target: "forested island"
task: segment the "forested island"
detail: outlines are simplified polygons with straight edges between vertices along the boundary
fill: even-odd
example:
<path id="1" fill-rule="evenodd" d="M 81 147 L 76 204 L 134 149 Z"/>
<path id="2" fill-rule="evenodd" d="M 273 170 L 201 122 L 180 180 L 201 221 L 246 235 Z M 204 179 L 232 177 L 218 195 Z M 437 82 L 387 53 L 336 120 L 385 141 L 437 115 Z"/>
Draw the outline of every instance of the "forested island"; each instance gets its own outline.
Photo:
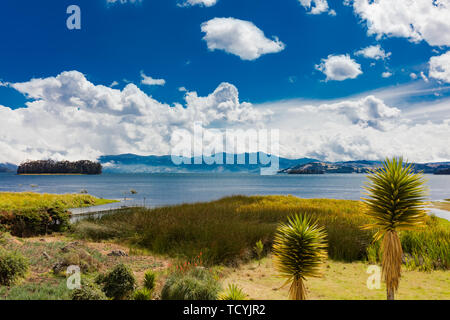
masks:
<path id="1" fill-rule="evenodd" d="M 74 162 L 66 161 L 42 160 L 36 161 L 27 161 L 19 165 L 17 169 L 17 174 L 76 174 L 97 175 L 102 173 L 102 166 L 100 163 L 87 160 L 82 160 Z"/>

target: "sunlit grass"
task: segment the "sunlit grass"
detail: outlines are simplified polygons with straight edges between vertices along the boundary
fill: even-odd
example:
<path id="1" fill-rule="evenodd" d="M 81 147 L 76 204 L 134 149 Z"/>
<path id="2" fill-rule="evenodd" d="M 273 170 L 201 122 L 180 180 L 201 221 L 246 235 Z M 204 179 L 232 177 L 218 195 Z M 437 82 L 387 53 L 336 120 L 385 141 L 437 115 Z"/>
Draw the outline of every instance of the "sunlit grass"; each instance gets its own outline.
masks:
<path id="1" fill-rule="evenodd" d="M 100 219 L 83 220 L 74 226 L 75 236 L 96 240 L 113 240 L 133 246 L 141 247 L 158 254 L 167 254 L 174 257 L 194 257 L 202 251 L 205 263 L 212 264 L 235 264 L 255 257 L 254 246 L 257 241 L 262 240 L 267 254 L 272 244 L 274 233 L 279 222 L 286 221 L 288 216 L 297 213 L 306 213 L 317 219 L 319 223 L 325 227 L 328 235 L 328 255 L 331 259 L 345 261 L 367 260 L 374 230 L 362 230 L 361 226 L 370 222 L 365 214 L 360 201 L 320 199 L 302 199 L 292 196 L 234 196 L 207 203 L 186 204 L 152 209 L 138 208 L 124 209 L 104 216 Z M 418 263 L 427 263 L 432 267 L 449 269 L 449 260 L 450 244 L 444 239 L 450 239 L 450 226 L 443 223 L 441 219 L 429 217 L 426 228 L 410 233 L 401 233 L 402 241 L 405 245 L 405 252 L 423 256 Z"/>
<path id="2" fill-rule="evenodd" d="M 382 280 L 380 289 L 370 289 L 366 286 L 369 275 L 367 271 L 369 264 L 362 262 L 343 263 L 330 260 L 324 264 L 323 277 L 309 279 L 306 283 L 307 288 L 310 293 L 308 297 L 311 300 L 386 300 L 386 289 L 385 284 Z M 225 268 L 224 272 L 223 287 L 236 282 L 248 296 L 248 299 L 279 300 L 287 300 L 289 286 L 283 286 L 285 280 L 280 278 L 273 265 L 273 261 L 269 258 L 262 259 L 261 266 L 256 261 L 242 265 L 238 268 Z M 422 272 L 418 270 L 410 270 L 404 266 L 402 273 L 402 280 L 396 298 L 403 300 L 448 300 L 450 296 L 450 271 L 438 270 L 431 272 Z"/>
<path id="3" fill-rule="evenodd" d="M 0 211 L 6 211 L 35 210 L 58 207 L 65 209 L 101 205 L 116 202 L 115 200 L 100 199 L 90 195 L 84 194 L 65 194 L 61 195 L 55 194 L 43 194 L 31 192 L 0 192 Z"/>

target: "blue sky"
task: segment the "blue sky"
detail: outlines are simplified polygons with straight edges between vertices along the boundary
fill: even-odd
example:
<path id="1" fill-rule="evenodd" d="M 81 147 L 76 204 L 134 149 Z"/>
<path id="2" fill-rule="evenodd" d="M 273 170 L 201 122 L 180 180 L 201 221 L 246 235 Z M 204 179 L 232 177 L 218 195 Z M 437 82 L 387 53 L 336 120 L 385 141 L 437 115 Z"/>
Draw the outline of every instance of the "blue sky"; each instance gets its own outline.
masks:
<path id="1" fill-rule="evenodd" d="M 311 105 L 334 104 L 360 100 L 369 95 L 374 96 L 383 108 L 399 109 L 409 130 L 416 123 L 430 122 L 440 126 L 436 134 L 447 133 L 447 124 L 442 125 L 450 116 L 448 104 L 450 76 L 447 53 L 450 42 L 445 33 L 450 33 L 450 3 L 446 0 L 437 5 L 430 0 L 419 0 L 417 7 L 409 7 L 400 0 L 397 8 L 390 8 L 387 0 L 380 0 L 373 6 L 366 0 L 347 1 L 273 0 L 220 0 L 198 4 L 203 0 L 143 0 L 138 2 L 97 0 L 23 1 L 3 0 L 0 5 L 0 82 L 0 108 L 7 108 L 11 117 L 20 117 L 14 110 L 40 100 L 49 103 L 48 110 L 56 108 L 58 103 L 35 92 L 30 79 L 48 80 L 68 71 L 80 72 L 93 86 L 111 86 L 121 92 L 131 83 L 147 96 L 172 108 L 177 102 L 187 109 L 198 100 L 185 98 L 194 91 L 196 99 L 209 96 L 223 83 L 230 83 L 238 92 L 239 105 L 248 102 L 258 112 L 271 111 L 270 120 L 256 120 L 270 127 L 296 126 L 284 114 Z M 364 156 L 364 150 L 335 152 L 315 152 L 308 146 L 301 145 L 294 151 L 284 150 L 288 156 L 313 156 L 338 160 Z M 127 148 L 125 142 L 116 147 L 102 141 L 104 147 L 93 146 L 83 154 L 121 153 L 127 150 L 143 154 L 167 152 L 167 148 L 135 148 L 136 142 L 132 137 L 133 147 Z M 31 153 L 37 156 L 73 157 L 73 152 L 64 150 L 42 135 L 43 145 Z M 81 30 L 69 30 L 66 26 L 66 8 L 74 3 L 81 8 Z M 411 153 L 411 157 L 420 160 L 450 160 L 450 152 L 436 151 L 432 156 L 425 156 L 426 149 Z M 347 111 L 340 112 L 357 130 L 374 121 L 350 117 Z M 16 161 L 33 148 L 23 143 L 21 150 L 11 161 Z M 143 74 L 154 79 L 165 80 L 157 85 L 144 84 Z M 366 150 L 367 158 L 380 158 L 381 150 Z M 261 50 L 257 57 L 245 55 L 253 50 Z M 380 12 L 387 12 L 387 21 L 380 19 Z M 447 141 L 442 138 L 436 149 L 442 148 Z M 167 142 L 169 137 L 159 137 L 154 141 Z M 223 30 L 229 26 L 236 28 L 230 34 Z M 429 61 L 434 57 L 438 58 L 432 69 Z M 368 141 L 373 148 L 379 148 L 376 141 Z M 322 123 L 324 119 L 317 113 L 317 123 Z M 333 135 L 332 126 L 323 132 Z M 92 127 L 93 132 L 101 134 L 99 127 Z M 359 135 L 370 140 L 370 136 L 358 131 Z M 243 34 L 245 41 L 240 43 L 238 34 Z M 64 92 L 82 99 L 76 92 Z M 11 147 L 12 141 L 2 141 Z M 407 20 L 400 15 L 406 11 Z M 372 46 L 372 51 L 361 51 Z M 356 137 L 354 132 L 345 137 Z M 317 146 L 326 149 L 326 143 Z M 220 48 L 211 50 L 213 44 Z M 317 145 L 315 140 L 307 145 Z"/>

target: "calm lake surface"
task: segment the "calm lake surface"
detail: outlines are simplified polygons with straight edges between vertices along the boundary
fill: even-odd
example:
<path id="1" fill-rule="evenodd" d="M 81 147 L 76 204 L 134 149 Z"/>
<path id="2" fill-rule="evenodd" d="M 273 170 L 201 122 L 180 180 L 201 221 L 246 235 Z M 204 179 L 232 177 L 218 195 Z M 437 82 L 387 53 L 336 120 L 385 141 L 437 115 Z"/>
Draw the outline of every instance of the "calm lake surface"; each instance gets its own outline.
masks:
<path id="1" fill-rule="evenodd" d="M 362 174 L 293 175 L 264 176 L 249 174 L 106 174 L 95 176 L 20 176 L 9 173 L 0 173 L 0 191 L 31 191 L 43 193 L 77 193 L 84 189 L 90 194 L 99 197 L 110 199 L 122 199 L 127 198 L 126 205 L 143 205 L 145 199 L 145 205 L 150 207 L 191 202 L 208 201 L 231 195 L 269 195 L 274 194 L 285 195 L 289 194 L 303 198 L 326 198 L 358 200 L 362 195 L 362 187 L 367 177 Z M 430 200 L 441 200 L 450 198 L 450 176 L 440 175 L 425 175 L 428 180 L 427 184 L 430 190 Z M 138 191 L 135 195 L 130 194 L 131 189 Z"/>

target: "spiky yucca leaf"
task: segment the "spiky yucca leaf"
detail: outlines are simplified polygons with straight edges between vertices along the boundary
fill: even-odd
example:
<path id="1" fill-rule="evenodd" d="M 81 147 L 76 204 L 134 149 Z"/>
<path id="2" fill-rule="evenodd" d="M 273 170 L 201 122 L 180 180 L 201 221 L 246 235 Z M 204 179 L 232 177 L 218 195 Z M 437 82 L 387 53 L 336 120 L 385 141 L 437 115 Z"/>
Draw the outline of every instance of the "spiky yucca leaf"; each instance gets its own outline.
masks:
<path id="1" fill-rule="evenodd" d="M 234 284 L 229 284 L 228 287 L 227 291 L 219 295 L 219 300 L 245 300 L 247 299 L 247 295 L 241 288 Z"/>
<path id="2" fill-rule="evenodd" d="M 281 275 L 287 279 L 286 284 L 291 282 L 290 293 L 290 298 L 294 300 L 302 300 L 306 299 L 306 289 L 304 284 L 304 280 L 309 277 L 319 277 L 321 274 L 321 265 L 327 256 L 327 251 L 326 232 L 324 228 L 319 226 L 316 222 L 305 216 L 301 215 L 296 215 L 288 219 L 288 222 L 279 226 L 275 235 L 273 247 L 274 263 L 277 270 Z"/>
<path id="3" fill-rule="evenodd" d="M 425 223 L 426 188 L 424 186 L 425 181 L 422 174 L 414 174 L 411 164 L 405 165 L 402 158 L 395 158 L 391 160 L 386 159 L 381 168 L 377 169 L 367 176 L 369 181 L 365 189 L 367 198 L 363 198 L 367 209 L 366 214 L 373 218 L 375 223 L 364 226 L 365 229 L 374 228 L 378 230 L 375 236 L 374 241 L 379 240 L 387 231 L 396 231 L 412 229 Z"/>
<path id="4" fill-rule="evenodd" d="M 374 236 L 374 241 L 383 238 L 382 247 L 383 252 L 382 259 L 382 272 L 386 283 L 388 299 L 394 299 L 394 292 L 398 290 L 399 280 L 401 275 L 402 249 L 398 231 L 402 230 L 406 230 L 425 225 L 426 210 L 425 210 L 427 193 L 424 184 L 424 179 L 422 174 L 415 174 L 410 164 L 404 164 L 402 158 L 393 158 L 392 160 L 386 159 L 381 168 L 375 170 L 368 176 L 369 182 L 365 188 L 368 198 L 363 198 L 366 208 L 366 214 L 372 218 L 375 222 L 371 224 L 363 226 L 364 230 L 373 228 L 378 229 Z"/>

